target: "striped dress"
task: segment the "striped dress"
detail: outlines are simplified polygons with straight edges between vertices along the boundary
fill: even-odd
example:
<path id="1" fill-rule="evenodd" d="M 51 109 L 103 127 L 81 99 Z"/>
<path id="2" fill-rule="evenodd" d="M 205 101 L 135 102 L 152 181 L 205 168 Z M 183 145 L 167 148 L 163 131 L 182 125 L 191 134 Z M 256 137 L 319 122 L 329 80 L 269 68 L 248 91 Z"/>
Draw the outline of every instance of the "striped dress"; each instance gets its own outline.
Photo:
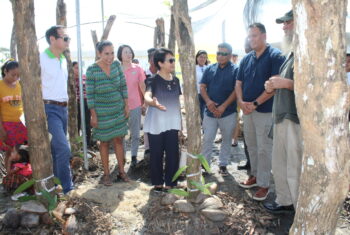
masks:
<path id="1" fill-rule="evenodd" d="M 95 63 L 88 67 L 86 74 L 86 93 L 88 108 L 90 109 L 94 109 L 97 115 L 98 127 L 93 129 L 93 140 L 108 141 L 116 137 L 125 136 L 128 130 L 127 123 L 124 113 L 125 104 L 123 100 L 128 98 L 126 82 L 119 62 L 115 61 L 111 64 L 110 77 Z"/>

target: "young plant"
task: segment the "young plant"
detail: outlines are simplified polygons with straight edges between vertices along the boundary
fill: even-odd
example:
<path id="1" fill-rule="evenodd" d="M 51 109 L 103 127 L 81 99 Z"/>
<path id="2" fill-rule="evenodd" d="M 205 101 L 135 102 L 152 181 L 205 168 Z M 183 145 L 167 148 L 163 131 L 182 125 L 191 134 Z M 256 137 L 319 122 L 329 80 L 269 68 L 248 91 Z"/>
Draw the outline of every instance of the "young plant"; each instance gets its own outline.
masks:
<path id="1" fill-rule="evenodd" d="M 52 196 L 48 191 L 41 189 L 40 191 L 44 199 L 45 198 L 47 200 L 48 204 L 48 210 L 50 211 L 54 210 L 57 206 L 57 202 L 58 200 L 57 195 Z M 36 180 L 33 178 L 32 178 L 19 186 L 14 192 L 14 195 L 23 192 L 31 187 L 35 184 Z M 27 195 L 25 196 L 20 197 L 17 199 L 21 202 L 23 202 L 31 200 L 38 200 L 38 197 L 35 195 Z M 61 185 L 61 181 L 56 177 L 54 177 L 53 180 L 56 185 Z"/>
<path id="2" fill-rule="evenodd" d="M 211 195 L 211 194 L 208 188 L 209 188 L 212 183 L 205 184 L 205 180 L 203 176 L 201 176 L 201 182 L 196 182 L 191 180 L 190 183 L 192 185 L 197 189 L 202 192 L 202 193 L 207 195 Z M 200 154 L 196 155 L 196 156 L 199 160 L 201 164 L 208 173 L 211 173 L 211 171 L 208 163 L 204 156 Z M 189 192 L 186 191 L 182 189 L 170 189 L 169 192 L 174 194 L 177 195 L 187 197 L 189 196 Z M 182 167 L 178 169 L 178 170 L 173 177 L 172 180 L 173 182 L 189 167 L 186 165 Z"/>

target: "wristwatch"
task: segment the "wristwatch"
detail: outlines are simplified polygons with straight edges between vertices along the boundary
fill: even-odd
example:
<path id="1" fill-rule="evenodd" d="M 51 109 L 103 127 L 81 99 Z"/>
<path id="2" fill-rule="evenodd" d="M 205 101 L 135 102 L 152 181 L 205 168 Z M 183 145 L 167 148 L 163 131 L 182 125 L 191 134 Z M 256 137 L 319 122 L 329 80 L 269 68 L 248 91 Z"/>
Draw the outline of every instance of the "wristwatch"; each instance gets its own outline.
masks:
<path id="1" fill-rule="evenodd" d="M 258 107 L 259 105 L 259 103 L 255 100 L 254 99 L 253 104 L 254 106 Z"/>

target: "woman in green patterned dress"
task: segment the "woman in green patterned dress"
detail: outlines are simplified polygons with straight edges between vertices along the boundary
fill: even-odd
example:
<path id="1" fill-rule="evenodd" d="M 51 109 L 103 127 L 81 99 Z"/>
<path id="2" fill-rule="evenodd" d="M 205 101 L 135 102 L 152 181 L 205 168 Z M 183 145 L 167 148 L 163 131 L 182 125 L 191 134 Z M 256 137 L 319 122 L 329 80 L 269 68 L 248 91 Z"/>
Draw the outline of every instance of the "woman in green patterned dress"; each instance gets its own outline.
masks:
<path id="1" fill-rule="evenodd" d="M 118 178 L 126 182 L 129 180 L 124 170 L 124 159 L 123 138 L 127 133 L 127 119 L 129 115 L 127 87 L 123 72 L 119 62 L 114 61 L 114 48 L 112 43 L 108 41 L 101 41 L 97 46 L 99 60 L 88 68 L 86 74 L 86 89 L 87 101 L 91 114 L 91 125 L 93 128 L 93 138 L 100 141 L 100 153 L 104 170 L 102 181 L 104 185 L 108 186 L 112 185 L 112 181 L 110 177 L 109 164 L 109 142 L 112 141 L 117 159 L 119 168 Z"/>

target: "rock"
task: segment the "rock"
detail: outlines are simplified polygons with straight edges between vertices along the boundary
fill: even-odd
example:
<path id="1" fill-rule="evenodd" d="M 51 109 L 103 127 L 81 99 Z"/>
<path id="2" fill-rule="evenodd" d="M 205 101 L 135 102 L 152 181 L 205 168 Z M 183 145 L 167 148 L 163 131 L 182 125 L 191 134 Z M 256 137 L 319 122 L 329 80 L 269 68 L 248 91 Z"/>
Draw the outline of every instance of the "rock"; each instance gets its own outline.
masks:
<path id="1" fill-rule="evenodd" d="M 212 221 L 217 222 L 219 222 L 225 220 L 227 216 L 227 213 L 225 211 L 217 209 L 205 209 L 201 211 L 201 215 L 202 214 L 207 218 Z"/>
<path id="2" fill-rule="evenodd" d="M 76 213 L 76 209 L 72 208 L 66 208 L 64 212 L 65 215 L 71 215 Z"/>
<path id="3" fill-rule="evenodd" d="M 218 197 L 214 196 L 213 196 L 211 197 L 210 197 L 204 200 L 204 202 L 199 206 L 199 210 L 208 209 L 217 209 L 223 207 L 223 205 L 221 201 Z"/>
<path id="4" fill-rule="evenodd" d="M 210 192 L 212 195 L 216 194 L 217 190 L 218 190 L 218 186 L 217 183 L 212 183 L 209 188 L 208 188 Z"/>
<path id="5" fill-rule="evenodd" d="M 63 234 L 68 235 L 74 235 L 78 228 L 77 221 L 75 215 L 71 215 L 66 222 L 64 226 L 63 233 Z"/>
<path id="6" fill-rule="evenodd" d="M 23 213 L 21 217 L 21 226 L 31 228 L 35 227 L 39 225 L 39 221 L 40 217 L 38 214 L 30 213 Z"/>
<path id="7" fill-rule="evenodd" d="M 41 235 L 49 235 L 50 233 L 51 232 L 47 229 L 41 229 L 40 233 L 38 234 Z"/>
<path id="8" fill-rule="evenodd" d="M 175 201 L 179 200 L 179 197 L 171 193 L 167 193 L 161 200 L 161 205 L 165 205 L 163 206 L 169 205 L 173 205 Z"/>
<path id="9" fill-rule="evenodd" d="M 195 212 L 195 209 L 191 203 L 186 200 L 179 200 L 175 201 L 174 205 L 174 209 L 176 212 L 191 213 Z"/>
<path id="10" fill-rule="evenodd" d="M 200 192 L 194 201 L 192 201 L 196 204 L 200 204 L 201 203 L 206 199 L 210 197 L 211 196 L 201 193 Z"/>
<path id="11" fill-rule="evenodd" d="M 3 221 L 3 225 L 4 223 L 5 227 L 13 228 L 14 229 L 19 227 L 20 223 L 20 221 L 21 217 L 19 212 L 14 208 L 9 208 L 11 209 L 8 209 L 5 215 Z"/>
<path id="12" fill-rule="evenodd" d="M 41 223 L 47 225 L 52 225 L 53 223 L 52 217 L 51 217 L 49 213 L 45 213 L 41 215 L 40 218 Z"/>
<path id="13" fill-rule="evenodd" d="M 40 214 L 44 214 L 44 213 L 48 212 L 46 208 L 39 202 L 37 201 L 32 200 L 30 201 L 24 202 L 21 207 L 21 211 L 32 213 Z"/>

